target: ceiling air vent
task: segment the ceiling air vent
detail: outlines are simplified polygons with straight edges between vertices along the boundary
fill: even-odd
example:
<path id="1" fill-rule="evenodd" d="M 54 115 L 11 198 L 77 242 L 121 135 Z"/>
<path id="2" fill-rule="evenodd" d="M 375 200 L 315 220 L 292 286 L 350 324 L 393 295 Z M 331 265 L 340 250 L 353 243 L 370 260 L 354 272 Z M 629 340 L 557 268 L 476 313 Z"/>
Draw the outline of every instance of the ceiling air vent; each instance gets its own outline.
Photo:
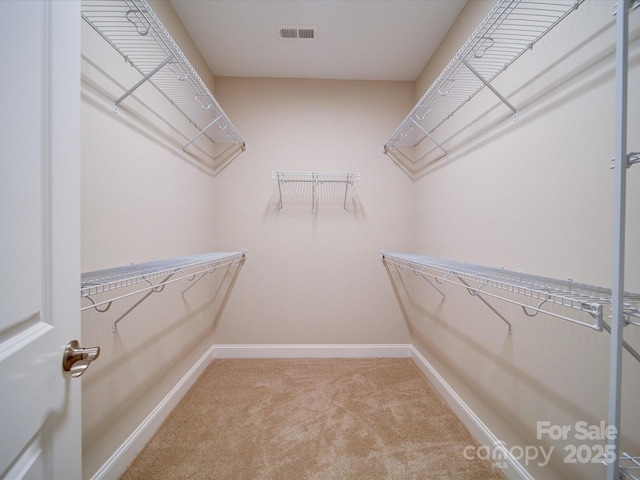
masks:
<path id="1" fill-rule="evenodd" d="M 294 39 L 313 40 L 317 39 L 318 31 L 317 27 L 301 26 L 279 26 L 278 29 L 279 38 L 284 39 Z"/>

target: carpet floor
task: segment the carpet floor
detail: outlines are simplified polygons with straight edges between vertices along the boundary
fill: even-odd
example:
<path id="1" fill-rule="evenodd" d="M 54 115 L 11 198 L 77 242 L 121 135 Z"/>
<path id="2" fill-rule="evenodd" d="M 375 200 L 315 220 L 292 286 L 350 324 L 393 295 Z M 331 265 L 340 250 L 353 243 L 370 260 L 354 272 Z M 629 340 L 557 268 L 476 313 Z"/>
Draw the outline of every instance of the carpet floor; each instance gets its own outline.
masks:
<path id="1" fill-rule="evenodd" d="M 503 480 L 503 473 L 489 461 L 467 460 L 463 453 L 465 446 L 477 444 L 457 417 L 410 359 L 218 359 L 210 365 L 169 416 L 149 443 L 136 458 L 121 479 L 207 479 L 324 480 L 328 479 L 459 480 Z"/>

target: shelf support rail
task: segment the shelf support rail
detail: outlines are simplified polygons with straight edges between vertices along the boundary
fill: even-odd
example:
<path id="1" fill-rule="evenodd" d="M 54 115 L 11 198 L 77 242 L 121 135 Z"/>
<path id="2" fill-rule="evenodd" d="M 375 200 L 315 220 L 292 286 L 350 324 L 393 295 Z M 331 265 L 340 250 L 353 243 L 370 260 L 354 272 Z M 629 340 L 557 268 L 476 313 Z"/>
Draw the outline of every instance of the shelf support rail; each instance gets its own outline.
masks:
<path id="1" fill-rule="evenodd" d="M 283 183 L 282 173 L 278 172 L 274 172 L 273 174 L 276 178 L 278 183 L 279 196 L 280 202 L 280 210 L 283 210 L 283 206 L 282 187 L 282 181 Z"/>
<path id="2" fill-rule="evenodd" d="M 640 362 L 640 353 L 637 351 L 629 344 L 624 340 L 623 339 L 622 345 L 623 343 L 623 348 L 627 350 L 636 360 Z M 611 329 L 610 325 L 603 321 L 603 329 L 609 333 L 610 335 L 611 333 Z"/>
<path id="3" fill-rule="evenodd" d="M 469 294 L 478 298 L 482 302 L 502 320 L 508 327 L 508 332 L 511 336 L 512 332 L 512 324 L 489 303 L 486 299 L 482 297 L 480 290 L 487 284 L 484 284 L 477 288 L 471 287 L 462 277 L 458 276 L 459 281 L 465 286 Z"/>
<path id="4" fill-rule="evenodd" d="M 504 96 L 499 93 L 495 87 L 488 81 L 474 68 L 467 62 L 468 61 L 464 59 L 460 61 L 478 78 L 478 79 L 498 97 L 514 114 L 514 120 L 517 120 L 518 114 L 516 109 Z"/>
<path id="5" fill-rule="evenodd" d="M 182 147 L 182 151 L 185 151 L 185 149 L 197 140 L 200 136 L 204 134 L 206 130 L 207 130 L 216 123 L 222 118 L 223 118 L 223 115 L 220 115 L 216 118 L 205 127 L 190 141 L 185 145 Z"/>
<path id="6" fill-rule="evenodd" d="M 184 301 L 185 299 L 184 294 L 190 289 L 207 275 L 207 274 L 212 273 L 218 268 L 223 266 L 228 269 L 232 264 L 237 262 L 225 262 L 219 261 L 221 262 L 215 262 L 217 263 L 209 268 L 209 265 L 205 265 L 206 269 L 197 280 L 193 281 L 197 274 L 193 274 L 190 278 L 187 276 L 186 280 L 193 283 L 186 288 L 186 289 L 181 292 L 181 296 Z"/>
<path id="7" fill-rule="evenodd" d="M 317 189 L 319 182 L 317 173 L 313 173 L 312 176 L 313 176 L 312 183 L 312 212 L 315 213 L 316 211 L 316 203 Z"/>
<path id="8" fill-rule="evenodd" d="M 158 293 L 165 287 L 169 280 L 175 273 L 171 273 L 155 286 L 149 281 L 147 281 L 152 286 L 148 290 L 146 294 L 114 321 L 112 327 L 112 332 L 117 334 L 118 328 L 118 323 L 123 319 L 143 302 L 151 295 L 154 293 Z M 161 290 L 156 290 L 160 286 Z"/>
<path id="9" fill-rule="evenodd" d="M 436 290 L 443 298 L 443 300 L 446 300 L 446 294 L 441 290 L 431 281 L 426 273 L 421 269 L 413 268 L 408 269 L 413 272 L 417 276 L 418 276 L 424 280 Z M 397 270 L 400 271 L 404 269 L 404 265 L 396 264 L 398 263 L 393 263 Z M 383 261 L 387 263 L 383 256 Z"/>
<path id="10" fill-rule="evenodd" d="M 113 108 L 114 113 L 118 113 L 118 105 L 139 87 L 151 79 L 151 77 L 155 74 L 174 59 L 174 55 L 169 55 L 168 57 L 149 73 L 146 75 L 132 87 L 120 97 L 114 101 Z"/>
<path id="11" fill-rule="evenodd" d="M 417 122 L 415 118 L 411 118 L 412 123 L 420 129 L 424 134 L 425 136 L 417 143 L 420 143 L 423 139 L 428 137 L 435 145 L 441 149 L 446 156 L 450 155 L 449 154 L 447 150 L 440 143 L 434 139 L 434 137 L 430 134 Z"/>
<path id="12" fill-rule="evenodd" d="M 353 181 L 354 174 L 350 173 L 347 174 L 347 179 L 345 183 L 345 193 L 343 205 L 343 211 L 347 212 L 346 211 L 346 205 L 349 185 L 353 185 L 354 183 L 354 179 Z"/>

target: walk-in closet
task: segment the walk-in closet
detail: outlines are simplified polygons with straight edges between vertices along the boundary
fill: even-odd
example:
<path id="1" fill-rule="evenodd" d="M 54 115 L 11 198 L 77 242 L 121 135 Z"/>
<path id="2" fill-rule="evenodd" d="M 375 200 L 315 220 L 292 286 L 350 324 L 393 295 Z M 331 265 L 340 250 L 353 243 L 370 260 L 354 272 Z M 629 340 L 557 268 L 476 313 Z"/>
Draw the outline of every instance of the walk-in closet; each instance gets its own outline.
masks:
<path id="1" fill-rule="evenodd" d="M 310 0 L 306 1 L 76 0 L 1 3 L 4 117 L 1 140 L 7 151 L 1 175 L 7 303 L 0 328 L 0 366 L 3 370 L 1 478 L 75 478 L 87 480 L 150 478 L 294 478 L 640 480 L 640 187 L 640 4 L 639 0 Z"/>

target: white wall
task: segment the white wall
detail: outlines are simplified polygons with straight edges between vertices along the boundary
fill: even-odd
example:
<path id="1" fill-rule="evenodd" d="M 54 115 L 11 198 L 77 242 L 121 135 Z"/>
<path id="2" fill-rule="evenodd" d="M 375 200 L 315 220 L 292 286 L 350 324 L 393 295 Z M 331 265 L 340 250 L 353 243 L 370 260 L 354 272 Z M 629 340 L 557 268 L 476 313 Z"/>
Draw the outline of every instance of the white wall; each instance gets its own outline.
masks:
<path id="1" fill-rule="evenodd" d="M 416 182 L 415 247 L 418 253 L 556 278 L 608 287 L 612 280 L 613 173 L 609 168 L 614 142 L 614 31 L 613 2 L 586 2 L 493 83 L 519 110 L 519 119 L 514 123 L 511 112 L 486 89 L 433 134 L 451 151 L 446 160 L 431 146 L 420 151 L 434 162 L 420 173 Z M 584 444 L 570 434 L 567 440 L 555 443 L 536 438 L 536 421 L 573 425 L 579 420 L 594 424 L 607 419 L 609 335 L 546 316 L 527 318 L 519 307 L 488 299 L 513 325 L 513 336 L 497 316 L 463 289 L 445 286 L 446 302 L 423 281 L 402 275 L 408 285 L 403 294 L 412 330 L 412 341 L 497 436 L 511 446 L 556 446 L 550 467 L 537 468 L 534 461 L 528 468 L 538 478 L 603 478 L 604 466 L 565 463 L 567 444 Z M 640 424 L 636 409 L 640 388 L 640 363 L 624 352 L 623 450 L 640 454 Z M 628 169 L 627 290 L 640 291 L 640 221 L 639 200 L 640 170 Z M 629 150 L 640 149 L 640 88 L 640 20 L 635 12 L 632 17 L 629 93 Z M 451 58 L 471 30 L 462 37 L 460 25 L 476 26 L 493 2 L 470 2 L 440 49 Z M 419 82 L 423 88 L 418 98 L 444 66 L 441 55 L 434 56 L 438 68 L 428 65 Z M 640 330 L 632 326 L 625 329 L 626 340 L 640 350 Z"/>
<path id="2" fill-rule="evenodd" d="M 406 343 L 409 336 L 381 264 L 379 252 L 392 246 L 410 248 L 412 211 L 412 186 L 410 180 L 381 153 L 385 138 L 411 106 L 413 91 L 410 82 L 364 82 L 274 79 L 217 78 L 216 96 L 227 108 L 227 113 L 249 140 L 246 152 L 216 177 L 216 244 L 222 251 L 236 246 L 249 251 L 248 259 L 228 308 L 216 332 L 216 344 L 351 344 Z M 310 186 L 288 184 L 281 212 L 277 182 L 271 178 L 273 170 L 319 172 L 361 172 L 362 178 L 349 192 L 347 211 L 343 213 L 344 186 L 320 185 L 318 193 L 318 209 L 313 214 Z"/>

